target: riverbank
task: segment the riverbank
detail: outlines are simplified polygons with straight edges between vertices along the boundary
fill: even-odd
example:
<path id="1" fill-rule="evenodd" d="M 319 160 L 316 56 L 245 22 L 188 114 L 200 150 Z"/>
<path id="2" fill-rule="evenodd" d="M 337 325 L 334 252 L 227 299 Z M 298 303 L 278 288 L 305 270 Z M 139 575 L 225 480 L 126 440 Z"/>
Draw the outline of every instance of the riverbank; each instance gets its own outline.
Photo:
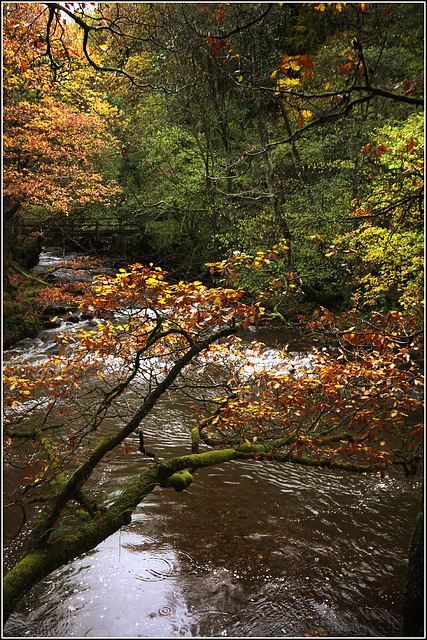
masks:
<path id="1" fill-rule="evenodd" d="M 13 264 L 9 266 L 8 286 L 3 295 L 3 349 L 8 349 L 24 338 L 34 338 L 41 329 L 54 327 L 64 321 L 76 322 L 82 319 L 78 307 L 88 284 L 92 282 L 93 276 L 98 273 L 114 274 L 118 267 L 115 260 L 93 260 L 78 253 L 70 253 L 63 255 L 61 249 L 49 248 L 40 252 L 36 260 L 33 256 L 30 264 Z"/>

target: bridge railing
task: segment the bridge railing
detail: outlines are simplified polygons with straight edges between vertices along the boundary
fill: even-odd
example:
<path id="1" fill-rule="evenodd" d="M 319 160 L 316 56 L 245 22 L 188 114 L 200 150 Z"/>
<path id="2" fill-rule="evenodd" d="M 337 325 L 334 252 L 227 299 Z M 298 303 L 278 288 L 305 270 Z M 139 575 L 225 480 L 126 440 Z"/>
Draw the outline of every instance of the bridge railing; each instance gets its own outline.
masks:
<path id="1" fill-rule="evenodd" d="M 82 222 L 72 220 L 65 224 L 59 224 L 50 222 L 34 224 L 24 224 L 23 229 L 30 233 L 36 231 L 40 232 L 44 235 L 55 235 L 59 234 L 72 237 L 89 235 L 95 237 L 108 235 L 123 234 L 128 235 L 136 233 L 140 228 L 131 222 L 121 222 L 114 218 L 108 219 L 105 218 L 101 220 Z"/>

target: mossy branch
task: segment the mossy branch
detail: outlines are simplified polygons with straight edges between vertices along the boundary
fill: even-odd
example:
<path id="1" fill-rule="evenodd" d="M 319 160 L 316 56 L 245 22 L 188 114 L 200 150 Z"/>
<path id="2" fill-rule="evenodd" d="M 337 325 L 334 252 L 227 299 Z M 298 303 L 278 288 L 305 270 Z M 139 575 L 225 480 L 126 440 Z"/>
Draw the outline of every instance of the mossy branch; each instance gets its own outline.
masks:
<path id="1" fill-rule="evenodd" d="M 191 430 L 192 451 L 192 453 L 199 453 L 200 437 L 200 431 L 198 425 Z"/>
<path id="2" fill-rule="evenodd" d="M 3 435 L 10 438 L 15 439 L 27 439 L 34 440 L 38 439 L 41 434 L 46 431 L 49 431 L 53 429 L 58 429 L 63 427 L 63 422 L 59 424 L 40 427 L 36 427 L 29 431 L 18 431 L 10 428 L 3 431 Z"/>
<path id="3" fill-rule="evenodd" d="M 45 281 L 33 275 L 28 273 L 25 271 L 15 263 L 10 262 L 10 265 L 13 269 L 14 270 L 24 276 L 25 278 L 35 282 L 38 284 L 45 286 L 49 286 L 49 284 Z"/>

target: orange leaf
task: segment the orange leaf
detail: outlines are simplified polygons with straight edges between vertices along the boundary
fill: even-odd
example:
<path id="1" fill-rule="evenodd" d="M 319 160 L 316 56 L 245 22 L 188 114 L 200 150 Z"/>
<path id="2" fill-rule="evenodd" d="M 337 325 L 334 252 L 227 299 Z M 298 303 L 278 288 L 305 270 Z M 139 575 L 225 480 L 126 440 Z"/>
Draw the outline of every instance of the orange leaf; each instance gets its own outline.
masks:
<path id="1" fill-rule="evenodd" d="M 298 127 L 301 128 L 303 127 L 303 118 L 301 114 L 300 113 L 298 120 Z"/>
<path id="2" fill-rule="evenodd" d="M 311 57 L 307 54 L 304 54 L 298 58 L 298 62 L 303 66 L 306 68 L 311 68 L 315 65 L 314 64 Z"/>
<path id="3" fill-rule="evenodd" d="M 340 66 L 340 72 L 344 75 L 346 75 L 350 70 L 351 66 L 351 62 L 345 64 Z"/>
<path id="4" fill-rule="evenodd" d="M 412 136 L 411 137 L 408 142 L 407 147 L 407 153 L 411 153 L 410 152 L 412 149 L 414 144 L 414 140 Z"/>
<path id="5" fill-rule="evenodd" d="M 363 148 L 362 146 L 362 151 L 366 153 L 367 152 L 369 151 L 371 147 L 371 143 L 366 144 Z"/>
<path id="6" fill-rule="evenodd" d="M 26 63 L 25 62 L 21 60 L 21 63 L 20 61 L 22 71 L 26 72 L 28 68 Z"/>

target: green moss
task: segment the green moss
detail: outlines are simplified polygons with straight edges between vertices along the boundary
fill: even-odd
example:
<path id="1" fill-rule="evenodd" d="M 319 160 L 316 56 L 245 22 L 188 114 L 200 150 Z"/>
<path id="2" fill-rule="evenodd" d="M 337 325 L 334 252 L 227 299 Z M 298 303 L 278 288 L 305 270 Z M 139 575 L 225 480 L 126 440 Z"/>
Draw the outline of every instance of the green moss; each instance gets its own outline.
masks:
<path id="1" fill-rule="evenodd" d="M 192 453 L 199 453 L 200 435 L 199 429 L 196 425 L 191 431 L 192 449 Z"/>
<path id="2" fill-rule="evenodd" d="M 174 474 L 168 478 L 164 485 L 166 487 L 172 487 L 178 492 L 182 491 L 188 487 L 192 483 L 193 479 L 192 475 L 188 469 L 185 469 L 181 471 Z"/>

